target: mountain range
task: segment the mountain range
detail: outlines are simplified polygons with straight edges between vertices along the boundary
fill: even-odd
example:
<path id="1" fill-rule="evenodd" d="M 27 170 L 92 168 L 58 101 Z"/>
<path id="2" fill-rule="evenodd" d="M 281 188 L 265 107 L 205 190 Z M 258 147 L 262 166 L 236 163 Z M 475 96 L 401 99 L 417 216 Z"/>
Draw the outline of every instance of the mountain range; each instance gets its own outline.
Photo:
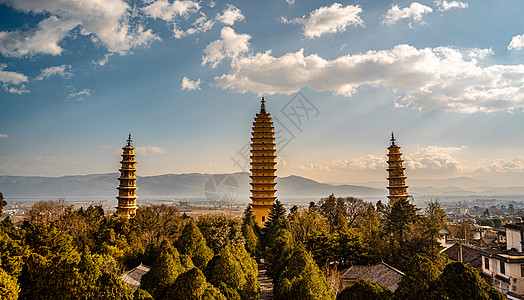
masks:
<path id="1" fill-rule="evenodd" d="M 240 197 L 246 198 L 250 196 L 250 182 L 249 173 L 241 172 L 229 174 L 203 174 L 199 173 L 177 174 L 170 174 L 138 177 L 138 197 L 155 197 L 168 196 L 173 197 L 220 198 L 229 197 L 229 199 Z M 108 174 L 98 174 L 55 177 L 25 176 L 12 176 L 6 175 L 0 176 L 0 190 L 6 198 L 36 198 L 43 197 L 47 198 L 70 197 L 113 197 L 117 196 L 118 172 Z M 382 183 L 385 188 L 380 188 L 380 182 L 374 182 L 355 184 L 322 183 L 303 177 L 293 175 L 277 178 L 277 196 L 290 198 L 311 197 L 317 198 L 325 197 L 333 193 L 338 196 L 349 196 L 385 199 L 387 192 L 387 180 Z M 410 179 L 409 193 L 415 196 L 448 196 L 485 195 L 524 195 L 524 186 L 502 187 L 490 186 L 482 181 L 465 177 L 438 180 L 420 179 Z"/>

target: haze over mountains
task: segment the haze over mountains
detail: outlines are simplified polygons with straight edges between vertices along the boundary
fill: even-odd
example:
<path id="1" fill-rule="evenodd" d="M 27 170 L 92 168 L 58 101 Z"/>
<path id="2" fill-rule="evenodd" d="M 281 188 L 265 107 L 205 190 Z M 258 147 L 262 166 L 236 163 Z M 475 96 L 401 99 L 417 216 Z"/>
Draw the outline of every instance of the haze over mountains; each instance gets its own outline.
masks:
<path id="1" fill-rule="evenodd" d="M 170 174 L 139 177 L 138 184 L 139 188 L 138 193 L 139 197 L 158 196 L 187 197 L 204 198 L 222 197 L 228 193 L 233 196 L 246 198 L 250 196 L 249 173 L 241 172 L 230 174 L 202 174 L 198 173 L 180 174 Z M 109 174 L 98 174 L 55 177 L 21 176 L 0 176 L 0 190 L 7 198 L 60 197 L 108 196 L 113 197 L 117 195 L 118 173 Z M 293 175 L 286 177 L 278 177 L 277 182 L 278 197 L 325 197 L 333 193 L 338 196 L 345 196 L 385 198 L 387 194 L 387 181 L 352 184 L 334 184 L 322 183 L 302 177 Z M 409 191 L 412 195 L 437 196 L 496 195 L 524 195 L 524 186 L 504 187 L 489 186 L 486 182 L 466 177 L 461 177 L 441 180 L 408 179 Z"/>

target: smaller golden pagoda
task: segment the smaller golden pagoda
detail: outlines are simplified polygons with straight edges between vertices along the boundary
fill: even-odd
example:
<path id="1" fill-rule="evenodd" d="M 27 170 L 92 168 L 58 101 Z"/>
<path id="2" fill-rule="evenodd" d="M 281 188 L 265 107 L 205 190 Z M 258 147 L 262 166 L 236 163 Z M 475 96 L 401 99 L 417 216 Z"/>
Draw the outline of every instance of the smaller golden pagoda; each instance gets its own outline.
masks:
<path id="1" fill-rule="evenodd" d="M 386 188 L 390 191 L 388 196 L 390 204 L 396 201 L 401 198 L 406 198 L 410 196 L 407 193 L 406 177 L 404 173 L 405 168 L 403 166 L 402 153 L 400 152 L 400 148 L 396 143 L 395 137 L 392 131 L 391 138 L 391 144 L 388 148 L 388 162 L 387 160 L 388 166 L 387 170 L 389 174 L 388 180 L 390 185 Z"/>
<path id="2" fill-rule="evenodd" d="M 127 145 L 123 149 L 120 173 L 120 178 L 117 179 L 121 182 L 120 183 L 118 188 L 119 192 L 118 198 L 117 216 L 123 218 L 132 218 L 136 213 L 137 207 L 136 198 L 137 200 L 136 192 L 138 188 L 136 185 L 137 178 L 136 177 L 136 166 L 137 162 L 135 160 L 134 148 L 132 145 L 131 132 L 127 141 Z"/>

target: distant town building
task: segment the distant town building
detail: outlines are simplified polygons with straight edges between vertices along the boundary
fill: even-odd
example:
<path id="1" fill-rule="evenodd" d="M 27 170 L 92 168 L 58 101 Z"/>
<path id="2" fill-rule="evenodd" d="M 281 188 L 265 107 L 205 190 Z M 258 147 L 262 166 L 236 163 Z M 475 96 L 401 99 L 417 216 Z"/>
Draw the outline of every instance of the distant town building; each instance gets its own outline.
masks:
<path id="1" fill-rule="evenodd" d="M 266 110 L 264 97 L 262 97 L 260 113 L 256 114 L 253 125 L 251 142 L 251 172 L 252 200 L 251 204 L 256 221 L 259 226 L 263 227 L 268 218 L 269 211 L 274 203 L 276 190 L 275 176 L 276 168 L 275 141 L 273 123 L 270 115 Z"/>
<path id="2" fill-rule="evenodd" d="M 404 173 L 405 168 L 403 166 L 402 154 L 400 151 L 400 147 L 396 144 L 396 140 L 392 131 L 391 138 L 391 144 L 388 150 L 388 162 L 387 160 L 388 166 L 387 170 L 388 172 L 388 178 L 389 184 L 388 188 L 389 192 L 388 198 L 390 203 L 393 203 L 399 199 L 408 197 L 407 190 L 408 186 L 406 184 L 406 177 Z"/>
<path id="3" fill-rule="evenodd" d="M 510 299 L 523 299 L 524 295 L 524 254 L 522 245 L 524 244 L 524 225 L 521 218 L 516 218 L 515 223 L 505 225 L 507 242 L 505 251 L 495 250 L 484 250 L 482 256 L 482 270 L 481 275 L 494 287 L 503 293 Z"/>
<path id="4" fill-rule="evenodd" d="M 117 216 L 123 218 L 128 218 L 133 217 L 136 213 L 137 207 L 136 198 L 137 200 L 136 192 L 138 188 L 136 185 L 137 178 L 136 177 L 136 163 L 135 159 L 134 148 L 132 145 L 131 135 L 130 133 L 127 142 L 127 144 L 123 149 L 120 173 L 120 178 L 117 179 L 121 182 L 120 183 L 118 188 L 119 192 L 118 198 Z"/>

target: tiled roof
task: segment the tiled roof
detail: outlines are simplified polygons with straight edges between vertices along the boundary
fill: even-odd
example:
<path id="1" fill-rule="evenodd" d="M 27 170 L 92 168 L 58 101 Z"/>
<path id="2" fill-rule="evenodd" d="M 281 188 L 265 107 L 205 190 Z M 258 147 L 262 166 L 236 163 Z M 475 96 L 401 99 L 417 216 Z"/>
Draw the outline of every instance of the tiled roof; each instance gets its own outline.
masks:
<path id="1" fill-rule="evenodd" d="M 125 282 L 135 291 L 137 290 L 140 285 L 140 281 L 142 276 L 148 272 L 149 272 L 150 268 L 151 267 L 141 264 L 139 266 L 127 272 L 120 276 L 121 279 Z"/>
<path id="2" fill-rule="evenodd" d="M 352 266 L 344 271 L 341 277 L 342 279 L 351 280 L 365 279 L 388 287 L 389 290 L 394 291 L 398 286 L 399 281 L 404 274 L 400 271 L 382 262 L 382 263 L 374 265 L 356 265 Z"/>
<path id="3" fill-rule="evenodd" d="M 477 249 L 472 248 L 466 245 L 459 245 L 458 243 L 442 251 L 444 254 L 448 255 L 449 259 L 456 261 L 460 261 L 460 246 L 462 247 L 462 262 L 475 268 L 479 268 L 482 264 L 481 255 L 482 257 L 482 251 Z"/>

